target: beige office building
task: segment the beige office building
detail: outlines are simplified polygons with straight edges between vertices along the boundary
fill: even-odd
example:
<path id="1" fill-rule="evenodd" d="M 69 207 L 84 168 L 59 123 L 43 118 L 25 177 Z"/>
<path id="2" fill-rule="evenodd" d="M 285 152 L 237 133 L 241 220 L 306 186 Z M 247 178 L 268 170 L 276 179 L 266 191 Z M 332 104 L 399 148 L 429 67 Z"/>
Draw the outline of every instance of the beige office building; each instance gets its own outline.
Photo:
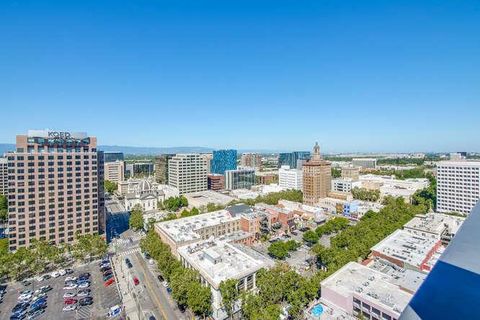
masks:
<path id="1" fill-rule="evenodd" d="M 328 193 L 331 189 L 331 163 L 321 158 L 319 145 L 316 143 L 313 149 L 313 153 L 311 159 L 304 163 L 303 168 L 303 202 L 307 205 L 314 205 L 321 199 L 327 197 Z"/>
<path id="2" fill-rule="evenodd" d="M 177 188 L 180 194 L 182 194 L 207 190 L 207 160 L 202 156 L 198 154 L 177 154 L 169 160 L 168 164 L 169 166 L 168 179 L 169 185 Z"/>
<path id="3" fill-rule="evenodd" d="M 88 137 L 86 133 L 61 132 L 42 130 L 29 130 L 27 135 L 17 135 L 16 140 L 16 151 L 7 153 L 9 182 L 8 190 L 9 208 L 9 250 L 14 251 L 21 247 L 28 247 L 34 239 L 44 240 L 54 244 L 74 242 L 75 234 L 95 234 L 103 232 L 105 223 L 103 181 L 103 155 L 96 150 L 97 142 L 96 137 Z"/>
<path id="4" fill-rule="evenodd" d="M 346 166 L 341 168 L 341 177 L 344 179 L 352 179 L 352 181 L 357 181 L 359 180 L 360 172 L 360 168 L 355 166 Z"/>
<path id="5" fill-rule="evenodd" d="M 117 183 L 117 184 L 124 181 L 125 180 L 124 171 L 125 173 L 125 168 L 124 161 L 121 161 L 117 160 L 114 162 L 108 162 L 104 164 L 105 177 L 105 181 L 106 180 Z"/>

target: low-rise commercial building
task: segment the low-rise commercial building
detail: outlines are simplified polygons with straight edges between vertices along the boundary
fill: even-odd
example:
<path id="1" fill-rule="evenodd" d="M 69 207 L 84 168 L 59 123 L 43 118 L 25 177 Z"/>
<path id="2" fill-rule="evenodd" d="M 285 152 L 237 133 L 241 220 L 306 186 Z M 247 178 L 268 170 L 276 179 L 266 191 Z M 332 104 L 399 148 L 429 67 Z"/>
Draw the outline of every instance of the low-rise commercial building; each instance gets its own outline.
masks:
<path id="1" fill-rule="evenodd" d="M 402 268 L 428 272 L 430 269 L 430 265 L 429 261 L 441 246 L 441 241 L 430 237 L 414 235 L 405 230 L 396 230 L 396 231 L 370 249 L 373 257 L 378 257 L 391 262 Z"/>
<path id="2" fill-rule="evenodd" d="M 271 184 L 278 183 L 279 176 L 278 175 L 278 171 L 260 172 L 256 169 L 256 175 L 257 183 L 263 185 L 267 185 Z"/>
<path id="3" fill-rule="evenodd" d="M 230 279 L 238 279 L 238 291 L 254 290 L 256 287 L 256 274 L 260 269 L 269 267 L 273 265 L 271 261 L 246 251 L 246 248 L 241 248 L 227 241 L 222 240 L 207 240 L 184 246 L 178 249 L 179 258 L 183 266 L 187 268 L 192 268 L 198 271 L 200 275 L 200 280 L 202 284 L 209 287 L 212 293 L 212 317 L 215 319 L 223 319 L 227 318 L 226 312 L 222 305 L 222 298 L 219 287 L 221 282 Z M 237 302 L 234 307 L 234 312 L 238 311 L 240 306 Z"/>
<path id="4" fill-rule="evenodd" d="M 211 190 L 216 191 L 225 189 L 225 179 L 224 175 L 218 174 L 209 174 L 207 177 L 207 186 L 208 190 Z"/>
<path id="5" fill-rule="evenodd" d="M 352 189 L 356 187 L 361 187 L 361 182 L 357 181 L 355 181 L 351 178 L 344 178 L 340 179 L 336 179 L 332 180 L 332 189 L 333 191 L 342 192 L 347 192 L 345 193 L 351 192 Z"/>
<path id="6" fill-rule="evenodd" d="M 329 277 L 321 282 L 321 301 L 328 305 L 332 305 L 343 310 L 349 314 L 358 317 L 363 317 L 367 319 L 397 320 L 404 309 L 412 297 L 411 293 L 401 289 L 398 285 L 394 284 L 394 278 L 388 275 L 372 269 L 355 262 L 350 262 L 344 266 Z"/>
<path id="7" fill-rule="evenodd" d="M 217 192 L 212 190 L 208 190 L 199 192 L 189 193 L 184 195 L 187 199 L 190 207 L 194 207 L 198 208 L 205 207 L 209 204 L 221 205 L 224 206 L 236 199 L 226 194 Z"/>
<path id="8" fill-rule="evenodd" d="M 430 237 L 433 239 L 440 240 L 445 244 L 449 243 L 465 220 L 466 218 L 438 213 L 428 213 L 425 215 L 418 215 L 416 216 L 404 225 L 403 229 L 413 235 L 419 236 Z"/>
<path id="9" fill-rule="evenodd" d="M 164 243 L 168 244 L 172 250 L 172 253 L 177 254 L 178 248 L 184 245 L 208 239 L 212 237 L 215 238 L 228 234 L 240 231 L 240 216 L 232 216 L 226 209 L 213 212 L 169 221 L 162 222 L 155 224 L 155 230 L 159 235 Z"/>

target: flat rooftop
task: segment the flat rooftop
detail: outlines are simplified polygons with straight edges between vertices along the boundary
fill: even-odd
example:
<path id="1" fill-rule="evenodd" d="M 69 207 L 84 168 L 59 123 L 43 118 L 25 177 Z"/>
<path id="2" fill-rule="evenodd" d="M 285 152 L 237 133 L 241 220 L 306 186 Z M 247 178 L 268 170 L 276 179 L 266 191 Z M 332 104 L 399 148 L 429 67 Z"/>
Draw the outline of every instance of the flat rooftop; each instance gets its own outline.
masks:
<path id="1" fill-rule="evenodd" d="M 202 191 L 198 192 L 190 193 L 184 195 L 187 199 L 190 205 L 198 207 L 201 206 L 205 206 L 210 203 L 225 205 L 236 199 L 230 196 L 210 190 L 205 190 L 207 191 Z"/>
<path id="2" fill-rule="evenodd" d="M 435 234 L 440 236 L 446 228 L 450 234 L 456 234 L 458 230 L 465 220 L 465 218 L 438 213 L 429 213 L 425 215 L 418 215 L 416 216 L 404 225 L 404 228 L 412 229 L 424 232 Z"/>
<path id="3" fill-rule="evenodd" d="M 412 294 L 402 290 L 396 285 L 392 283 L 393 278 L 388 275 L 367 267 L 355 262 L 350 262 L 321 283 L 321 287 L 327 287 L 344 296 L 358 296 L 362 301 L 370 302 L 374 305 L 379 305 L 386 309 L 394 313 L 400 314 L 407 305 L 412 297 Z"/>
<path id="4" fill-rule="evenodd" d="M 245 251 L 241 250 L 236 246 L 225 241 L 216 239 L 213 241 L 207 241 L 199 242 L 178 248 L 178 253 L 211 284 L 214 288 L 218 289 L 219 284 L 223 281 L 231 278 L 240 279 L 251 274 L 264 267 L 268 267 L 268 262 L 258 257 L 251 256 Z"/>
<path id="5" fill-rule="evenodd" d="M 201 236 L 195 231 L 208 227 L 214 226 L 235 219 L 227 210 L 220 210 L 209 213 L 201 214 L 194 216 L 156 223 L 156 227 L 160 229 L 170 237 L 174 241 L 178 243 L 181 242 L 187 242 L 201 239 Z"/>
<path id="6" fill-rule="evenodd" d="M 388 261 L 381 259 L 375 259 L 372 263 L 367 266 L 370 268 L 379 271 L 392 277 L 392 282 L 407 291 L 412 293 L 416 292 L 427 276 L 427 274 L 413 270 L 407 269 L 402 268 Z"/>
<path id="7" fill-rule="evenodd" d="M 432 250 L 438 241 L 437 239 L 428 238 L 411 234 L 405 230 L 396 230 L 396 231 L 370 249 L 371 251 L 375 251 L 399 260 L 419 268 L 422 264 L 430 251 Z"/>

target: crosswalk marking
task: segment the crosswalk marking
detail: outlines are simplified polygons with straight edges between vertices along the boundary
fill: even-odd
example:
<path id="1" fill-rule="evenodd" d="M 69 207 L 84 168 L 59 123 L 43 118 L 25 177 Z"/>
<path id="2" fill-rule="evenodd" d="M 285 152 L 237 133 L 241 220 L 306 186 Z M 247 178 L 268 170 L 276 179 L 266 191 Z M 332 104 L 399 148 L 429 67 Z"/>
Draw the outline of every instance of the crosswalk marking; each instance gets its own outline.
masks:
<path id="1" fill-rule="evenodd" d="M 125 251 L 117 253 L 117 257 L 118 256 L 122 257 L 127 255 L 137 253 L 135 252 L 140 252 L 140 248 L 136 247 L 138 248 L 135 248 Z"/>
<path id="2" fill-rule="evenodd" d="M 91 306 L 81 306 L 78 310 L 77 308 L 76 317 L 74 317 L 78 320 L 89 319 L 91 319 Z"/>

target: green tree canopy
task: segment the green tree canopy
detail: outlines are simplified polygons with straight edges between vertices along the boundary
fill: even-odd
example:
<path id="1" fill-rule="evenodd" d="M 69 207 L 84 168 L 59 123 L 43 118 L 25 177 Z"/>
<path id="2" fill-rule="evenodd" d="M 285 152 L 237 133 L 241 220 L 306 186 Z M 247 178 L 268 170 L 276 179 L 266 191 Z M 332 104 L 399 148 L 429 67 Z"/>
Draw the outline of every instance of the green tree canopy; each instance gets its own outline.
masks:
<path id="1" fill-rule="evenodd" d="M 118 184 L 114 182 L 108 180 L 104 180 L 104 185 L 105 191 L 111 194 L 115 192 L 118 188 Z"/>
<path id="2" fill-rule="evenodd" d="M 136 231 L 141 230 L 144 226 L 143 210 L 140 206 L 136 205 L 132 210 L 130 214 L 129 220 L 129 224 L 130 228 Z"/>
<path id="3" fill-rule="evenodd" d="M 234 279 L 227 279 L 229 280 L 222 281 L 219 286 L 220 291 L 222 298 L 222 303 L 226 311 L 227 315 L 231 318 L 233 314 L 234 310 L 235 303 L 239 297 L 239 292 L 237 288 L 238 280 Z"/>

